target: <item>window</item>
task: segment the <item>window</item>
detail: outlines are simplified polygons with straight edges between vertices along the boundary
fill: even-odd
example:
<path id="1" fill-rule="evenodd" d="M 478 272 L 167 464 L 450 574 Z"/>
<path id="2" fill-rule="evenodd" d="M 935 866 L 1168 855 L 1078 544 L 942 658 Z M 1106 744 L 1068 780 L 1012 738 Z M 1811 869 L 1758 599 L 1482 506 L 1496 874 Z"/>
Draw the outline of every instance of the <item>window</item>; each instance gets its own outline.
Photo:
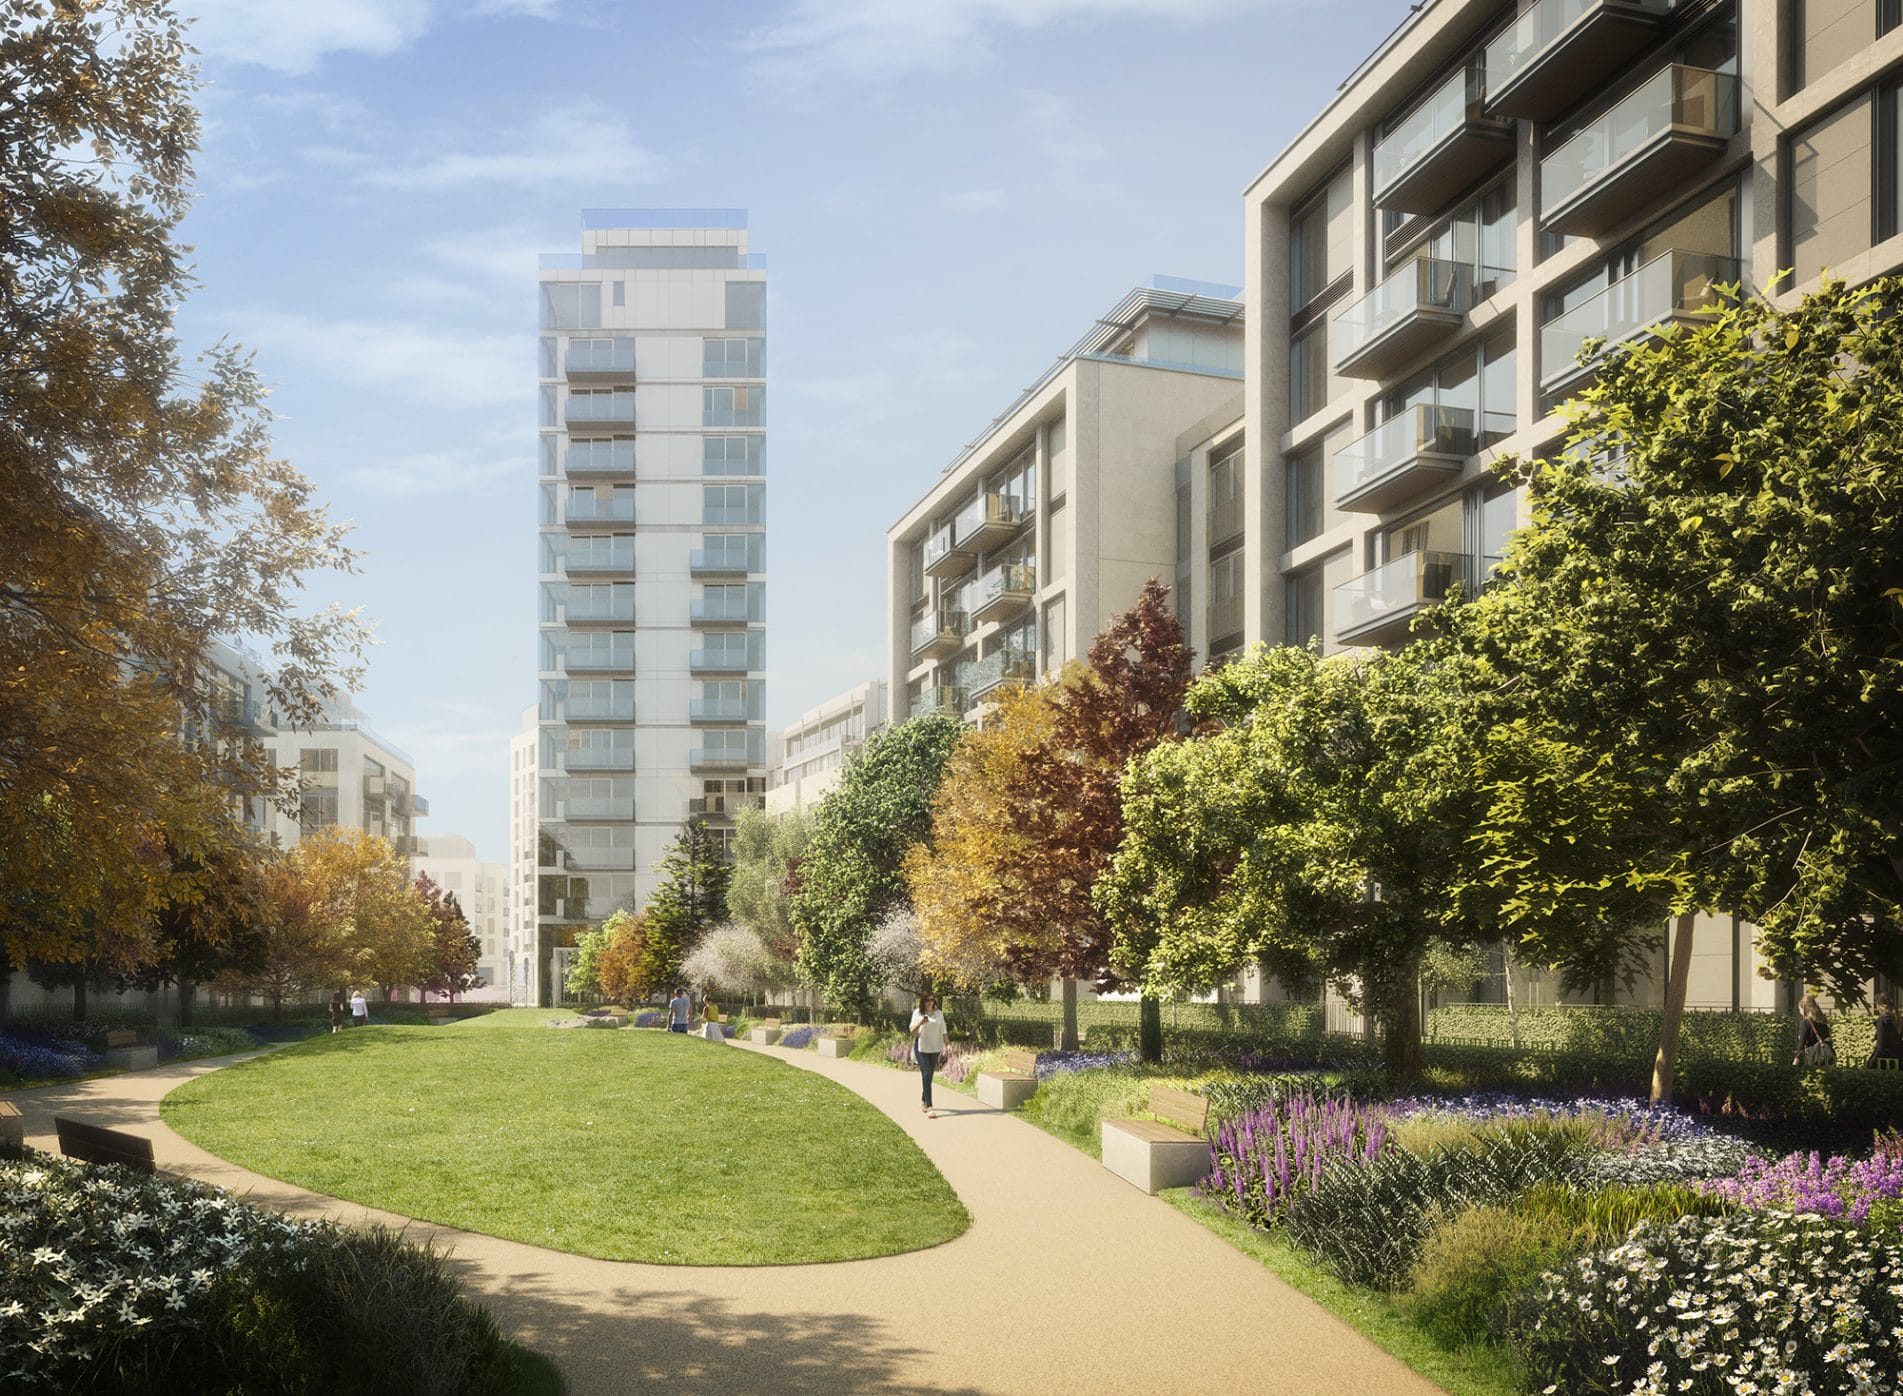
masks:
<path id="1" fill-rule="evenodd" d="M 1514 333 L 1509 329 L 1480 344 L 1469 345 L 1406 382 L 1382 401 L 1384 421 L 1418 406 L 1440 409 L 1445 425 L 1461 434 L 1476 452 L 1505 438 L 1514 430 L 1516 419 Z"/>
<path id="2" fill-rule="evenodd" d="M 764 389 L 756 387 L 703 388 L 703 425 L 711 427 L 760 426 Z"/>
<path id="3" fill-rule="evenodd" d="M 1290 238 L 1290 308 L 1292 315 L 1308 306 L 1337 281 L 1353 271 L 1352 213 L 1350 171 L 1343 169 L 1291 217 Z"/>
<path id="4" fill-rule="evenodd" d="M 703 438 L 703 461 L 702 474 L 707 475 L 758 475 L 763 473 L 762 463 L 764 438 L 756 436 L 710 436 Z"/>
<path id="5" fill-rule="evenodd" d="M 1490 296 L 1512 280 L 1515 266 L 1515 183 L 1509 175 L 1469 202 L 1428 233 L 1425 239 L 1387 263 L 1390 273 L 1408 261 L 1421 257 L 1454 263 L 1470 271 L 1476 301 Z"/>
<path id="6" fill-rule="evenodd" d="M 764 340 L 759 337 L 704 340 L 703 359 L 703 378 L 757 378 L 762 376 Z"/>
<path id="7" fill-rule="evenodd" d="M 621 307 L 625 306 L 625 280 L 617 279 L 612 282 L 612 306 Z"/>
<path id="8" fill-rule="evenodd" d="M 601 299 L 599 283 L 550 283 L 541 285 L 540 327 L 557 329 L 598 328 L 601 324 Z"/>
<path id="9" fill-rule="evenodd" d="M 1291 548 L 1319 536 L 1323 529 L 1323 477 L 1321 448 L 1317 445 L 1286 460 L 1287 492 L 1287 517 L 1286 546 Z"/>
<path id="10" fill-rule="evenodd" d="M 338 808 L 339 792 L 335 787 L 303 791 L 300 797 L 299 814 L 300 834 L 309 834 L 319 829 L 336 825 L 338 821 Z"/>
<path id="11" fill-rule="evenodd" d="M 1300 422 L 1325 407 L 1328 399 L 1329 380 L 1327 318 L 1322 317 L 1291 340 L 1290 356 L 1290 422 Z"/>
<path id="12" fill-rule="evenodd" d="M 1285 578 L 1285 643 L 1296 646 L 1306 646 L 1320 637 L 1322 626 L 1322 572 L 1318 567 Z"/>
<path id="13" fill-rule="evenodd" d="M 299 766 L 301 771 L 306 774 L 320 772 L 335 773 L 338 769 L 338 754 L 337 749 L 307 748 L 300 750 Z"/>
<path id="14" fill-rule="evenodd" d="M 725 287 L 725 327 L 731 329 L 764 328 L 765 282 L 729 280 Z"/>
<path id="15" fill-rule="evenodd" d="M 984 493 L 1003 496 L 1022 518 L 1036 509 L 1037 501 L 1035 447 L 1024 450 L 1008 465 L 990 475 L 983 484 Z"/>
<path id="16" fill-rule="evenodd" d="M 763 505 L 764 487 L 757 485 L 704 485 L 703 490 L 703 524 L 715 525 L 757 524 L 763 522 Z"/>
<path id="17" fill-rule="evenodd" d="M 1243 626 L 1243 552 L 1239 549 L 1213 561 L 1210 567 L 1210 595 L 1208 625 L 1208 640 L 1212 649 L 1223 648 L 1218 642 L 1240 634 Z"/>

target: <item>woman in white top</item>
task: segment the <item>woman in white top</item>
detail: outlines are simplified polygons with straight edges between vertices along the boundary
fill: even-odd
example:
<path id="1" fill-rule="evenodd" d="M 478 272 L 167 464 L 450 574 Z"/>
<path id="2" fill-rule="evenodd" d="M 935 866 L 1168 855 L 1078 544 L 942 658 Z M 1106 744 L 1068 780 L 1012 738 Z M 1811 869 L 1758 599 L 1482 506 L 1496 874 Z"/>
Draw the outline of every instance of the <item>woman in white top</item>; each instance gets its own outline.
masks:
<path id="1" fill-rule="evenodd" d="M 910 1031 L 916 1060 L 922 1077 L 922 1108 L 927 1118 L 935 1118 L 932 1097 L 932 1081 L 939 1059 L 945 1048 L 946 1038 L 945 1018 L 932 994 L 922 994 L 911 1020 Z"/>

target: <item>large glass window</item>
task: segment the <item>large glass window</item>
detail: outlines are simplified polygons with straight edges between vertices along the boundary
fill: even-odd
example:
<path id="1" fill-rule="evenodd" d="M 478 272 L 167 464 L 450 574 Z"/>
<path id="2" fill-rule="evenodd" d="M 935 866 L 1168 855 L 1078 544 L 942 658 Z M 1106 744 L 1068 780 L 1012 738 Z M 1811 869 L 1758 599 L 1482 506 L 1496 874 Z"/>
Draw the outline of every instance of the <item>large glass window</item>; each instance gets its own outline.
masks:
<path id="1" fill-rule="evenodd" d="M 1416 406 L 1440 408 L 1449 426 L 1472 433 L 1475 451 L 1493 445 L 1512 433 L 1516 422 L 1514 331 L 1506 330 L 1481 343 L 1469 345 L 1404 383 L 1383 400 L 1383 419 L 1391 419 Z"/>
<path id="2" fill-rule="evenodd" d="M 1353 271 L 1352 212 L 1350 174 L 1345 168 L 1296 212 L 1291 219 L 1290 258 L 1290 313 L 1304 309 L 1332 284 Z"/>
<path id="3" fill-rule="evenodd" d="M 1465 267 L 1471 277 L 1475 300 L 1489 297 L 1512 280 L 1515 267 L 1515 185 L 1511 175 L 1495 183 L 1430 231 L 1426 238 L 1389 263 L 1390 270 L 1420 256 Z"/>
<path id="4" fill-rule="evenodd" d="M 1327 317 L 1323 316 L 1291 340 L 1290 375 L 1290 417 L 1292 422 L 1299 422 L 1323 409 L 1327 405 L 1329 381 Z"/>
<path id="5" fill-rule="evenodd" d="M 762 465 L 764 438 L 757 436 L 708 436 L 703 439 L 703 475 L 758 475 L 764 473 Z"/>
<path id="6" fill-rule="evenodd" d="M 571 329 L 576 328 L 597 328 L 601 326 L 601 296 L 599 283 L 550 283 L 541 285 L 541 310 L 540 323 L 543 328 Z"/>
<path id="7" fill-rule="evenodd" d="M 757 387 L 711 387 L 703 389 L 703 426 L 715 427 L 761 426 L 764 389 Z"/>
<path id="8" fill-rule="evenodd" d="M 1321 636 L 1323 603 L 1323 576 L 1321 568 L 1317 567 L 1286 577 L 1285 582 L 1285 643 L 1296 646 L 1306 646 Z"/>
<path id="9" fill-rule="evenodd" d="M 703 362 L 703 378 L 757 378 L 763 375 L 764 340 L 760 337 L 704 339 Z"/>
<path id="10" fill-rule="evenodd" d="M 1322 448 L 1318 445 L 1286 458 L 1287 489 L 1287 513 L 1286 546 L 1291 548 L 1318 536 L 1323 530 L 1323 471 Z"/>

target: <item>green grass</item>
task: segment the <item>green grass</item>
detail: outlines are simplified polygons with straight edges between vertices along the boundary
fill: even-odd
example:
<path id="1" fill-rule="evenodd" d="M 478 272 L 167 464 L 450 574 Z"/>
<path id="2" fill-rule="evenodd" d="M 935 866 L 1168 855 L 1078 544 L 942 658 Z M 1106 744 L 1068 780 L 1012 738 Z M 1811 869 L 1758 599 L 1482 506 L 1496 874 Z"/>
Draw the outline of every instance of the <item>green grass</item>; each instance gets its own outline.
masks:
<path id="1" fill-rule="evenodd" d="M 680 1264 L 758 1265 L 858 1259 L 923 1248 L 962 1234 L 970 1217 L 924 1154 L 877 1108 L 819 1075 L 695 1037 L 640 1030 L 548 1030 L 544 1011 L 519 1009 L 451 1026 L 359 1028 L 297 1044 L 186 1083 L 161 1104 L 165 1123 L 209 1151 L 256 1171 L 315 1191 L 437 1223 L 599 1258 Z"/>
<path id="2" fill-rule="evenodd" d="M 1416 1372 L 1444 1387 L 1453 1396 L 1516 1396 L 1522 1389 L 1515 1379 L 1516 1362 L 1512 1353 L 1504 1348 L 1446 1350 L 1424 1333 L 1385 1294 L 1349 1285 L 1316 1266 L 1294 1244 L 1238 1222 L 1185 1188 L 1161 1193 L 1168 1202 L 1261 1264 Z"/>

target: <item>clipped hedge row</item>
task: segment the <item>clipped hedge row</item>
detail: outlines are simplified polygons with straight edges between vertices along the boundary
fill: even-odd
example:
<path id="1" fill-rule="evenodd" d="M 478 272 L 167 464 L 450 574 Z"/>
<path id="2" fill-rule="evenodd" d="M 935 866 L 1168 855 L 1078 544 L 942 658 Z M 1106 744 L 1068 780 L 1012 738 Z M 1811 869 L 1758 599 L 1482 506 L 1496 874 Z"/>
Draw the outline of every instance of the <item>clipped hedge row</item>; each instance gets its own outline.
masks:
<path id="1" fill-rule="evenodd" d="M 1608 1058 L 1651 1060 L 1659 1041 L 1661 1010 L 1641 1007 L 1568 1006 L 1520 1010 L 1517 1016 L 1520 1047 L 1582 1053 Z M 1682 1021 L 1679 1060 L 1707 1059 L 1734 1062 L 1790 1063 L 1797 1036 L 1796 1014 L 1687 1009 Z M 1427 1037 L 1512 1046 L 1514 1028 L 1504 1005 L 1472 1004 L 1438 1007 L 1428 1015 Z M 1831 1018 L 1839 1060 L 1846 1065 L 1861 1065 L 1874 1047 L 1874 1017 L 1847 1011 Z"/>

